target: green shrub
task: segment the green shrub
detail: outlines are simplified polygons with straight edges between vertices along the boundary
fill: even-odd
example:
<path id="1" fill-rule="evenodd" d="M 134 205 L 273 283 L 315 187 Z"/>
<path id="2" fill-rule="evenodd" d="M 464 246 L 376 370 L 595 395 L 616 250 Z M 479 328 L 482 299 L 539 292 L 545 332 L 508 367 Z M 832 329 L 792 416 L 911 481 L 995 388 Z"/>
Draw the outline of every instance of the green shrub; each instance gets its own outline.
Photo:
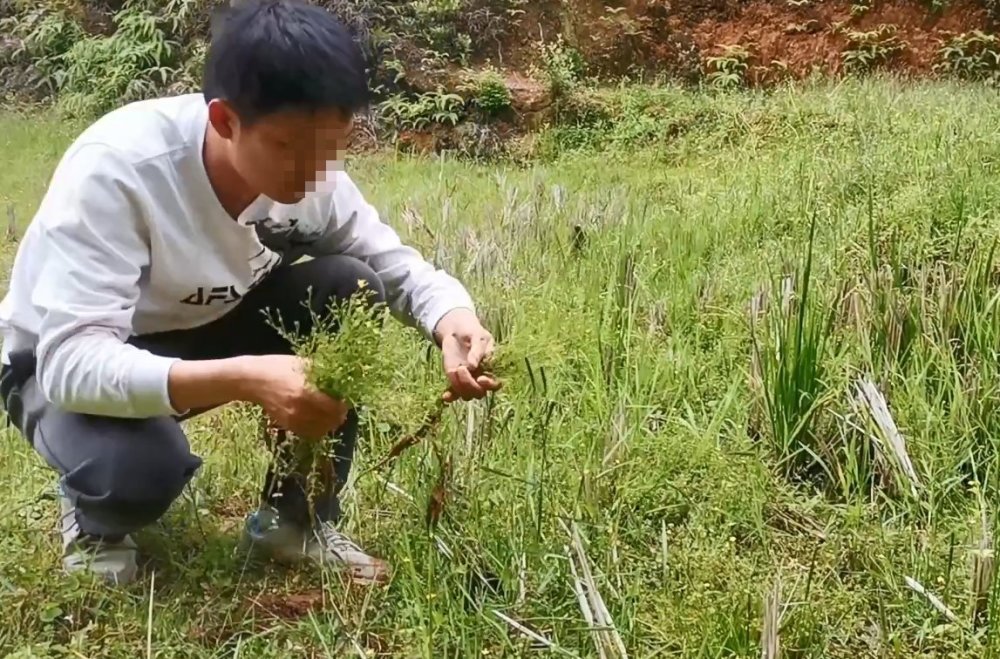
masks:
<path id="1" fill-rule="evenodd" d="M 459 28 L 458 20 L 460 12 L 464 4 L 463 0 L 417 0 L 409 4 L 413 13 L 411 24 L 405 33 L 425 42 L 430 50 L 440 55 L 442 59 L 465 63 L 472 49 L 472 41 L 470 36 Z"/>
<path id="2" fill-rule="evenodd" d="M 746 74 L 749 68 L 751 53 L 746 47 L 737 44 L 724 46 L 722 55 L 708 58 L 707 62 L 710 69 L 707 75 L 707 82 L 712 86 L 718 88 L 733 88 L 743 86 L 746 81 Z"/>
<path id="3" fill-rule="evenodd" d="M 615 110 L 607 99 L 594 90 L 587 88 L 578 88 L 560 101 L 557 107 L 557 118 L 561 123 L 572 124 L 576 126 L 593 127 L 605 122 L 611 121 L 615 115 Z"/>
<path id="4" fill-rule="evenodd" d="M 22 14 L 0 20 L 0 33 L 9 35 L 19 43 L 7 56 L 7 62 L 32 61 L 39 72 L 38 86 L 47 88 L 51 93 L 57 90 L 57 81 L 52 75 L 62 57 L 79 41 L 86 36 L 80 26 L 66 12 L 56 9 L 50 9 L 43 6 L 32 9 Z"/>
<path id="5" fill-rule="evenodd" d="M 382 122 L 398 130 L 423 130 L 435 124 L 455 126 L 464 115 L 465 100 L 460 95 L 439 90 L 410 96 L 399 92 L 393 95 L 378 105 L 378 111 Z"/>
<path id="6" fill-rule="evenodd" d="M 560 34 L 556 41 L 541 45 L 541 51 L 541 72 L 548 83 L 549 90 L 553 98 L 557 99 L 567 95 L 579 84 L 585 72 L 585 64 L 583 58 L 577 50 L 565 44 L 564 40 Z"/>
<path id="7" fill-rule="evenodd" d="M 897 54 L 905 50 L 906 44 L 897 35 L 897 28 L 892 25 L 881 24 L 873 30 L 867 31 L 847 31 L 846 36 L 848 43 L 848 48 L 841 54 L 845 70 L 849 73 L 864 73 L 886 63 Z"/>
<path id="8" fill-rule="evenodd" d="M 6 24 L 22 42 L 23 54 L 32 59 L 39 76 L 38 85 L 57 95 L 62 108 L 73 116 L 89 116 L 106 112 L 121 104 L 154 96 L 179 76 L 182 48 L 175 35 L 183 31 L 198 6 L 197 0 L 173 0 L 155 12 L 152 4 L 141 0 L 128 0 L 113 17 L 115 29 L 111 35 L 87 35 L 79 24 L 64 10 L 34 9 Z"/>
<path id="9" fill-rule="evenodd" d="M 953 37 L 940 50 L 938 56 L 939 61 L 935 66 L 936 71 L 968 80 L 986 80 L 994 82 L 1000 79 L 1000 39 L 995 35 L 976 30 Z"/>
<path id="10" fill-rule="evenodd" d="M 502 75 L 494 69 L 490 68 L 479 75 L 472 85 L 473 101 L 476 106 L 488 116 L 497 116 L 509 110 L 512 104 L 512 98 L 511 93 Z"/>
<path id="11" fill-rule="evenodd" d="M 180 52 L 180 44 L 168 36 L 162 19 L 148 10 L 135 7 L 132 2 L 114 16 L 116 30 L 111 37 L 92 36 L 77 42 L 59 61 L 54 73 L 57 77 L 64 107 L 75 115 L 95 114 L 105 112 L 120 104 L 153 96 L 168 83 L 175 74 Z"/>
<path id="12" fill-rule="evenodd" d="M 872 8 L 871 0 L 857 0 L 852 3 L 850 12 L 852 17 L 858 18 L 863 16 L 870 12 Z"/>

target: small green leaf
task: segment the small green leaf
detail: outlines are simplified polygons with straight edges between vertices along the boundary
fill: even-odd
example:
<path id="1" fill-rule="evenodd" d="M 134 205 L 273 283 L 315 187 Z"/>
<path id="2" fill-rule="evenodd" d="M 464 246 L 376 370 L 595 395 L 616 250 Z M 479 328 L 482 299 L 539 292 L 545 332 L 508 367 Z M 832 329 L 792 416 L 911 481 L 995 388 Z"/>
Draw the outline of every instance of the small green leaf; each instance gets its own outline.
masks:
<path id="1" fill-rule="evenodd" d="M 43 608 L 41 613 L 40 618 L 43 623 L 50 624 L 65 614 L 59 605 L 50 603 Z"/>

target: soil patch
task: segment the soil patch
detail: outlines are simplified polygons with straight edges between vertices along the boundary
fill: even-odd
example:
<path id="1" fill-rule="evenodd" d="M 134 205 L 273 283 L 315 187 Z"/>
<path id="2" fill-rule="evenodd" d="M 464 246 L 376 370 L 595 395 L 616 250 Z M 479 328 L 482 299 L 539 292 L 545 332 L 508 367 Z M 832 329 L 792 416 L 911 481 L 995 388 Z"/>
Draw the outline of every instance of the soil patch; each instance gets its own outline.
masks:
<path id="1" fill-rule="evenodd" d="M 899 1 L 878 3 L 862 15 L 852 15 L 850 3 L 836 2 L 797 7 L 783 3 L 759 1 L 748 3 L 743 10 L 728 18 L 713 16 L 703 19 L 691 28 L 692 38 L 699 50 L 707 56 L 720 55 L 726 45 L 742 45 L 752 51 L 755 70 L 750 73 L 752 81 L 762 81 L 766 76 L 763 71 L 783 68 L 796 77 L 802 77 L 816 71 L 837 75 L 843 70 L 843 52 L 849 48 L 849 33 L 875 30 L 882 26 L 891 26 L 904 48 L 891 63 L 891 69 L 907 74 L 931 74 L 940 49 L 951 36 L 977 29 L 986 30 L 989 23 L 988 12 L 980 5 L 966 1 L 950 3 L 942 13 L 936 15 L 916 3 Z"/>

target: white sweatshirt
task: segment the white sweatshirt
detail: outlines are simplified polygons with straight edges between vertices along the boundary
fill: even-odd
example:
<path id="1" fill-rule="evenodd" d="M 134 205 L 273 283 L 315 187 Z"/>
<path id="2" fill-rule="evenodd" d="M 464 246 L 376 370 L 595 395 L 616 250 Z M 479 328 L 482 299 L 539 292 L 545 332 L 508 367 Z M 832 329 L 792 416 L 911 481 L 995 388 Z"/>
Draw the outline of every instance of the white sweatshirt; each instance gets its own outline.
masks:
<path id="1" fill-rule="evenodd" d="M 221 317 L 239 303 L 239 299 L 276 266 L 307 256 L 347 254 L 367 262 L 384 282 L 390 308 L 402 320 L 423 330 L 428 337 L 442 315 L 457 307 L 474 308 L 468 292 L 457 280 L 428 263 L 385 224 L 344 171 L 336 171 L 332 192 L 314 193 L 296 205 L 282 205 L 261 197 L 235 220 L 225 212 L 210 185 L 202 159 L 208 109 L 201 95 L 193 94 L 130 104 L 99 119 L 74 142 L 59 163 L 46 194 L 18 249 L 7 295 L 0 304 L 1 358 L 5 364 L 12 350 L 34 349 L 37 357 L 37 380 L 47 400 L 69 411 L 119 417 L 146 417 L 181 413 L 172 407 L 168 393 L 168 370 L 175 359 L 157 356 L 124 343 L 132 335 L 197 327 Z"/>

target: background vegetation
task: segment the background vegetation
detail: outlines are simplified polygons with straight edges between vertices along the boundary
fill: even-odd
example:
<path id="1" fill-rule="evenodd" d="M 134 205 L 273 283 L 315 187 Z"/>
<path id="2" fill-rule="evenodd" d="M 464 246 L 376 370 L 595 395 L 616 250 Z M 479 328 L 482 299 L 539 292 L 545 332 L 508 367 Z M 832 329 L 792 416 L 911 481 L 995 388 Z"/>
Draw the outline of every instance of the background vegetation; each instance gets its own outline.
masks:
<path id="1" fill-rule="evenodd" d="M 188 431 L 207 466 L 164 523 L 141 537 L 151 560 L 135 588 L 119 594 L 57 574 L 51 477 L 19 437 L 8 432 L 2 464 L 0 647 L 29 656 L 176 656 L 348 656 L 365 652 L 397 656 L 519 656 L 545 641 L 555 655 L 599 656 L 596 644 L 627 648 L 630 656 L 750 657 L 776 636 L 786 657 L 991 657 L 997 648 L 993 555 L 998 485 L 996 346 L 1000 344 L 995 246 L 1000 116 L 988 89 L 942 84 L 874 81 L 714 96 L 670 88 L 645 91 L 664 111 L 656 126 L 674 136 L 656 151 L 604 150 L 582 143 L 550 164 L 490 166 L 403 156 L 369 156 L 355 163 L 355 176 L 406 239 L 469 283 L 491 328 L 523 363 L 509 371 L 506 390 L 488 402 L 451 407 L 437 429 L 394 461 L 382 461 L 413 422 L 407 415 L 369 424 L 349 502 L 349 531 L 395 564 L 398 574 L 387 590 L 351 590 L 334 579 L 248 563 L 236 543 L 243 512 L 252 504 L 265 463 L 256 412 L 236 407 L 191 424 Z M 72 128 L 47 117 L 4 117 L 0 182 L 21 218 L 29 215 Z M 401 363 L 402 381 L 423 382 L 400 389 L 400 410 L 437 382 L 433 363 Z M 605 137 L 626 140 L 635 123 L 616 122 Z M 397 347 L 412 339 L 392 325 Z"/>
<path id="2" fill-rule="evenodd" d="M 603 139 L 609 124 L 625 117 L 647 127 L 658 123 L 659 108 L 633 96 L 626 99 L 607 93 L 608 88 L 663 82 L 695 88 L 729 89 L 769 86 L 820 74 L 862 76 L 887 70 L 902 74 L 995 82 L 1000 66 L 992 0 L 910 0 L 888 1 L 729 0 L 673 6 L 661 0 L 610 4 L 594 0 L 439 0 L 317 0 L 348 23 L 369 56 L 377 104 L 358 136 L 358 148 L 393 146 L 419 152 L 449 151 L 473 158 L 536 157 L 532 141 L 521 138 L 551 124 L 568 128 L 569 145 Z M 16 102 L 54 100 L 62 113 L 77 118 L 93 117 L 122 103 L 161 94 L 197 91 L 213 12 L 224 0 L 2 0 L 0 8 L 0 94 Z M 637 129 L 632 141 L 648 146 L 654 130 Z"/>

